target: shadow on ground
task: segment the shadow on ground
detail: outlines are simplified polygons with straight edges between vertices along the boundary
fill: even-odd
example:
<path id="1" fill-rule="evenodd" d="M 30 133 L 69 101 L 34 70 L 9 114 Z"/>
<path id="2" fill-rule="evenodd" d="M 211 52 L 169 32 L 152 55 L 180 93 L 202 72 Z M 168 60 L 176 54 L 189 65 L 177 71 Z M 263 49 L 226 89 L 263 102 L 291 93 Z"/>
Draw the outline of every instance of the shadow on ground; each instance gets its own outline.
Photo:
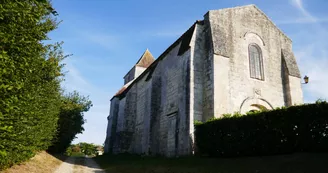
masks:
<path id="1" fill-rule="evenodd" d="M 85 164 L 89 161 L 87 160 L 91 160 L 94 158 L 92 157 L 76 156 L 71 156 L 75 158 L 74 160 L 66 159 L 70 156 L 65 156 L 61 154 L 54 154 L 48 153 L 60 160 L 67 163 L 73 164 L 77 166 L 85 166 L 90 168 L 97 169 L 98 169 L 100 168 L 95 165 L 87 165 Z M 98 172 L 97 170 L 95 171 Z M 98 171 L 101 172 L 103 171 Z"/>
<path id="2" fill-rule="evenodd" d="M 328 153 L 296 153 L 298 154 L 284 155 L 253 157 L 229 158 L 190 157 L 184 157 L 171 159 L 160 157 L 144 157 L 132 155 L 104 155 L 93 158 L 87 158 L 77 157 L 75 164 L 78 165 L 84 165 L 84 161 L 88 159 L 94 159 L 100 167 L 106 171 L 111 172 L 130 173 L 128 172 L 139 173 L 214 173 L 278 173 L 327 173 L 328 169 L 327 165 L 328 161 Z M 103 171 L 94 171 L 100 173 Z M 98 167 L 91 167 L 96 169 Z"/>

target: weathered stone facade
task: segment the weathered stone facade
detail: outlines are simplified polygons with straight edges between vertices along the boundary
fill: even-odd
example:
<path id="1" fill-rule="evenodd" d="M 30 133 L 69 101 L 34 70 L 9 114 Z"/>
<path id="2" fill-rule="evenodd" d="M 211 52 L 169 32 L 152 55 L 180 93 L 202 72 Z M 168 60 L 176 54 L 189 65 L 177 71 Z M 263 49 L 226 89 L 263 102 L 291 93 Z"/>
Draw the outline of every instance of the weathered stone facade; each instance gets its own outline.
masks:
<path id="1" fill-rule="evenodd" d="M 253 110 L 266 109 L 303 103 L 300 73 L 293 53 L 291 40 L 274 25 L 263 12 L 253 5 L 249 5 L 229 9 L 213 10 L 206 13 L 203 21 L 197 21 L 175 42 L 159 57 L 155 61 L 148 50 L 144 54 L 124 78 L 124 87 L 112 98 L 105 145 L 105 152 L 114 153 L 121 153 L 126 152 L 153 155 L 159 154 L 170 157 L 193 154 L 194 150 L 194 128 L 193 124 L 195 120 L 204 121 L 214 117 L 219 117 L 225 113 L 239 112 L 243 113 Z M 252 63 L 258 63 L 257 70 L 262 70 L 263 78 L 257 78 L 251 77 L 250 72 Z M 250 54 L 250 45 L 255 45 L 259 51 L 255 54 Z"/>

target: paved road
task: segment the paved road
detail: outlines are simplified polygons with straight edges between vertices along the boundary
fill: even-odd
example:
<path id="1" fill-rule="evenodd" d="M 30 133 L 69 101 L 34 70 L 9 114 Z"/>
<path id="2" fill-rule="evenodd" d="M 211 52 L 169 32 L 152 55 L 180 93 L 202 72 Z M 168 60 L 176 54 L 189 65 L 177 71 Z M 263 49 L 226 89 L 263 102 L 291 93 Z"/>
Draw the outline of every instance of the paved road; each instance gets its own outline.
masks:
<path id="1" fill-rule="evenodd" d="M 102 170 L 92 158 L 74 157 L 68 157 L 65 162 L 63 162 L 55 172 L 56 173 L 104 173 L 106 172 Z"/>

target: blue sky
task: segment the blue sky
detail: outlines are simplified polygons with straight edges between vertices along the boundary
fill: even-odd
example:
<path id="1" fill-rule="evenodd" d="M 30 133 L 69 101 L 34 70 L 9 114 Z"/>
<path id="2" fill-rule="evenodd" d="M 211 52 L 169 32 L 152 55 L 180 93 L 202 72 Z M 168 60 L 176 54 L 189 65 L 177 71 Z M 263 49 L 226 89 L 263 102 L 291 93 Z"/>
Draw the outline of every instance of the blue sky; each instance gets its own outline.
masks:
<path id="1" fill-rule="evenodd" d="M 63 85 L 67 91 L 77 90 L 82 94 L 90 97 L 94 106 L 84 115 L 87 122 L 84 126 L 86 131 L 78 137 L 73 143 L 84 141 L 99 144 L 104 144 L 107 122 L 106 118 L 109 113 L 110 98 L 123 84 L 123 77 L 126 73 L 136 62 L 147 48 L 157 57 L 184 32 L 192 25 L 195 20 L 203 19 L 203 15 L 209 10 L 252 4 L 256 5 L 269 16 L 277 26 L 293 40 L 293 49 L 300 67 L 302 76 L 306 75 L 310 76 L 310 83 L 303 86 L 304 102 L 312 102 L 319 98 L 328 98 L 328 53 L 328 12 L 324 10 L 328 5 L 328 1 L 324 0 L 230 0 L 167 0 L 163 1 L 143 0 L 53 0 L 54 7 L 59 13 L 58 19 L 63 21 L 56 30 L 48 35 L 54 41 L 64 41 L 64 51 L 72 56 L 65 60 L 67 73 L 66 80 Z"/>

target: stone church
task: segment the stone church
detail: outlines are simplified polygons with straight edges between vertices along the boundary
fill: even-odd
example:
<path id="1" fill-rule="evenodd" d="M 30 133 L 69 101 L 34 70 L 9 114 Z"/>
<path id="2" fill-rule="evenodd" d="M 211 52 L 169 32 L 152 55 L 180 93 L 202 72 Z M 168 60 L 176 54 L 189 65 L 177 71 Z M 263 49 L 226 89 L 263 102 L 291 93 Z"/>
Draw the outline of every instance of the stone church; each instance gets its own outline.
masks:
<path id="1" fill-rule="evenodd" d="M 303 97 L 300 72 L 292 50 L 292 41 L 259 9 L 254 5 L 248 5 L 239 7 L 208 11 L 204 16 L 204 20 L 198 20 L 155 60 L 152 55 L 147 49 L 138 61 L 124 77 L 124 86 L 112 97 L 108 119 L 107 135 L 105 142 L 105 153 L 133 153 L 151 155 L 162 155 L 170 157 L 194 154 L 194 122 L 207 120 L 214 117 L 219 117 L 223 114 L 237 112 L 244 113 L 255 110 L 268 110 L 278 107 L 303 103 Z"/>

